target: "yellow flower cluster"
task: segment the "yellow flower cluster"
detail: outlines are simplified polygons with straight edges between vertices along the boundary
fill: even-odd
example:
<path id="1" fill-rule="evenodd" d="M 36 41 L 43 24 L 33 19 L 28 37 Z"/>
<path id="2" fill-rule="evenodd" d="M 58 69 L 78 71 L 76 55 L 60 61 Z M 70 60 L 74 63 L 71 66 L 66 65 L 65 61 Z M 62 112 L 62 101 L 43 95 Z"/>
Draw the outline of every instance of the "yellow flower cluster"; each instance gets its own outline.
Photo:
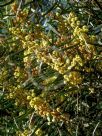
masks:
<path id="1" fill-rule="evenodd" d="M 78 19 L 76 15 L 74 15 L 76 14 L 71 12 L 69 15 L 68 20 L 68 22 L 73 29 L 73 33 L 72 38 L 74 38 L 74 42 L 77 44 L 79 44 L 79 49 L 82 54 L 83 54 L 85 61 L 87 61 L 87 60 L 92 58 L 96 53 L 96 51 L 94 45 L 93 45 L 96 39 L 96 36 L 92 35 L 88 35 L 87 33 L 89 30 L 87 26 L 85 25 L 81 27 L 81 24 Z"/>
<path id="2" fill-rule="evenodd" d="M 58 111 L 55 109 L 53 110 L 50 108 L 48 103 L 44 101 L 45 100 L 39 97 L 32 97 L 34 98 L 30 97 L 28 97 L 26 98 L 31 100 L 30 101 L 29 103 L 31 107 L 35 109 L 36 113 L 44 118 L 48 118 L 46 119 L 50 122 L 61 121 L 68 122 L 69 120 L 69 114 L 62 114 Z"/>
<path id="3" fill-rule="evenodd" d="M 23 89 L 19 86 L 17 87 L 13 86 L 10 86 L 6 87 L 8 91 L 7 95 L 6 96 L 7 99 L 11 99 L 15 100 L 15 105 L 17 106 L 21 105 L 19 106 L 29 106 L 29 100 L 28 102 L 27 97 L 31 92 L 32 91 L 27 92 L 29 91 Z"/>
<path id="4" fill-rule="evenodd" d="M 71 71 L 68 75 L 64 75 L 65 80 L 71 83 L 72 84 L 77 85 L 81 83 L 82 81 L 82 77 L 79 72 L 73 71 Z"/>
<path id="5" fill-rule="evenodd" d="M 88 72 L 89 73 L 94 71 L 93 68 L 84 67 L 84 71 Z"/>
<path id="6" fill-rule="evenodd" d="M 46 63 L 52 67 L 52 69 L 54 69 L 60 73 L 60 74 L 64 75 L 64 77 L 65 81 L 69 82 L 74 85 L 80 84 L 82 82 L 82 78 L 79 72 L 73 72 L 68 75 L 69 74 L 65 74 L 71 71 L 70 70 L 74 67 L 76 67 L 78 70 L 78 64 L 79 66 L 83 66 L 83 64 L 84 64 L 80 56 L 79 55 L 75 55 L 75 57 L 74 57 L 71 59 L 70 59 L 68 58 L 69 56 L 65 54 L 64 55 L 59 51 L 53 51 L 50 55 L 45 49 L 44 52 L 40 52 L 40 51 L 35 52 L 38 59 L 41 60 L 45 63 Z M 71 76 L 71 74 L 73 78 L 70 78 L 69 75 Z M 75 83 L 76 78 L 77 80 Z M 71 55 L 70 57 L 71 58 Z"/>
<path id="7" fill-rule="evenodd" d="M 43 136 L 43 132 L 39 127 L 35 132 L 36 136 Z"/>
<path id="8" fill-rule="evenodd" d="M 18 136 L 27 136 L 31 134 L 32 133 L 28 130 L 26 128 L 23 132 L 21 131 L 17 131 L 16 134 Z"/>
<path id="9" fill-rule="evenodd" d="M 28 136 L 32 134 L 32 131 L 27 129 L 23 130 L 25 131 L 18 131 L 16 132 L 16 136 Z M 35 132 L 36 136 L 43 136 L 43 130 L 42 132 L 41 128 L 38 128 Z M 36 127 L 35 125 L 34 127 Z"/>
<path id="10" fill-rule="evenodd" d="M 22 83 L 26 81 L 28 79 L 28 75 L 26 71 L 26 69 L 21 68 L 19 66 L 15 67 L 14 71 L 14 75 L 13 73 L 14 77 L 18 83 Z"/>

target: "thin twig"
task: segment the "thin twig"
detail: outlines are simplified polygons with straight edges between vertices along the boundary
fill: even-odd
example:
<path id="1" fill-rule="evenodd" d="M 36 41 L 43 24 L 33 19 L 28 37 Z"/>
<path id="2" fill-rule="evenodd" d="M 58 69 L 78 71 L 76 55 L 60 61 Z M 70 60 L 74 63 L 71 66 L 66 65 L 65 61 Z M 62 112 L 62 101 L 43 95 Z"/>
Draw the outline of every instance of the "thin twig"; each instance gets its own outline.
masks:
<path id="1" fill-rule="evenodd" d="M 21 0 L 18 7 L 16 15 L 17 18 L 18 15 L 22 4 L 22 0 Z"/>
<path id="2" fill-rule="evenodd" d="M 78 126 L 77 124 L 76 131 L 76 136 L 78 136 Z"/>
<path id="3" fill-rule="evenodd" d="M 95 127 L 93 132 L 92 136 L 95 136 L 95 132 L 100 122 L 98 122 Z"/>
<path id="4" fill-rule="evenodd" d="M 19 129 L 19 127 L 17 123 L 15 118 L 13 117 L 15 125 L 16 125 L 17 129 Z"/>

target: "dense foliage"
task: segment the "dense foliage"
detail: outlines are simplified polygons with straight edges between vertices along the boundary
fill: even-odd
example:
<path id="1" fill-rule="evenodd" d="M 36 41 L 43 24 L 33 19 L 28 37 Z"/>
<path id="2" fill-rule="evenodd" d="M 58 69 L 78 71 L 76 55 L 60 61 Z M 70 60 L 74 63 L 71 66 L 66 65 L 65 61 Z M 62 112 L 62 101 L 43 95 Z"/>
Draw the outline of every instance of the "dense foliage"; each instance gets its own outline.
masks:
<path id="1" fill-rule="evenodd" d="M 102 120 L 101 122 L 102 114 L 102 5 L 101 1 L 95 0 L 84 1 L 72 0 L 6 0 L 1 2 L 0 3 L 0 135 L 3 136 L 75 136 L 101 136 L 102 132 Z"/>

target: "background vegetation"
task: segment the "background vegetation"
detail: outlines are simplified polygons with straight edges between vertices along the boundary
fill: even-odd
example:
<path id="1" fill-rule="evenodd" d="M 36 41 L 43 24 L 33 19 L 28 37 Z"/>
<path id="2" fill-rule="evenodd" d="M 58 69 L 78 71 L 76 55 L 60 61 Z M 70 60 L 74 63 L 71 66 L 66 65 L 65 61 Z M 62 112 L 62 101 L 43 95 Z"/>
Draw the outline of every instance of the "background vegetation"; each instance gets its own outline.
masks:
<path id="1" fill-rule="evenodd" d="M 76 136 L 102 136 L 102 60 L 102 2 L 98 0 L 26 0 L 1 0 L 0 3 L 0 136 Z"/>

